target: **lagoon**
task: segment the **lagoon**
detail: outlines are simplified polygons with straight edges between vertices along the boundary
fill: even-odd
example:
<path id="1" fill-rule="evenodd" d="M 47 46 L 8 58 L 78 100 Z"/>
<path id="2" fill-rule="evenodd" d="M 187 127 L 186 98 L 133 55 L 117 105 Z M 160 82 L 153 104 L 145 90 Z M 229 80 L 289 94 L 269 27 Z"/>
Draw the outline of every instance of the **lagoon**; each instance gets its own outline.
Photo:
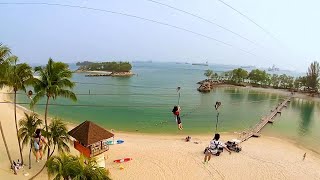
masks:
<path id="1" fill-rule="evenodd" d="M 214 107 L 216 101 L 222 102 L 219 112 L 218 132 L 225 132 L 237 134 L 255 125 L 263 115 L 265 115 L 285 97 L 279 94 L 262 92 L 254 89 L 237 87 L 219 87 L 206 94 L 199 93 L 196 89 L 198 81 L 205 79 L 204 72 L 208 68 L 218 72 L 229 70 L 234 67 L 216 65 L 207 67 L 199 66 L 193 66 L 189 64 L 161 63 L 133 63 L 133 71 L 137 76 L 127 77 L 87 77 L 82 73 L 75 73 L 72 80 L 77 82 L 74 92 L 79 95 L 76 103 L 60 98 L 55 101 L 50 102 L 65 106 L 49 106 L 49 116 L 57 116 L 67 121 L 78 124 L 86 120 L 90 120 L 110 129 L 118 131 L 163 134 L 180 134 L 184 135 L 209 134 L 215 133 L 215 126 L 217 118 L 217 113 Z M 283 110 L 282 115 L 277 117 L 273 125 L 268 125 L 262 131 L 263 135 L 272 136 L 289 139 L 308 148 L 320 153 L 320 103 L 296 98 L 289 103 L 287 108 Z M 177 87 L 181 87 L 179 103 L 182 109 L 182 119 L 184 130 L 179 131 L 171 112 L 173 106 L 178 103 Z M 19 95 L 18 102 L 31 102 L 26 96 Z M 37 105 L 34 109 L 38 112 L 44 113 L 44 105 Z M 45 103 L 41 100 L 40 104 Z"/>

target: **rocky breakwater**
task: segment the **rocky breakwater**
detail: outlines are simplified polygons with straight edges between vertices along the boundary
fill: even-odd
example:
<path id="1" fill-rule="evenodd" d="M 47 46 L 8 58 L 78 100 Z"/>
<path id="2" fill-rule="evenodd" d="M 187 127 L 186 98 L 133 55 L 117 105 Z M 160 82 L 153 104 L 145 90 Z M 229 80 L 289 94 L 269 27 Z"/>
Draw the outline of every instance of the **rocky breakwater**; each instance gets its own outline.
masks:
<path id="1" fill-rule="evenodd" d="M 134 72 L 133 74 L 130 70 L 129 72 L 114 72 L 110 74 L 111 76 L 116 77 L 128 77 L 134 75 Z"/>
<path id="2" fill-rule="evenodd" d="M 205 92 L 203 93 L 209 92 L 213 89 L 215 85 L 220 84 L 220 82 L 212 80 L 204 80 L 199 82 L 196 84 L 200 84 L 200 86 L 197 90 L 200 92 Z"/>

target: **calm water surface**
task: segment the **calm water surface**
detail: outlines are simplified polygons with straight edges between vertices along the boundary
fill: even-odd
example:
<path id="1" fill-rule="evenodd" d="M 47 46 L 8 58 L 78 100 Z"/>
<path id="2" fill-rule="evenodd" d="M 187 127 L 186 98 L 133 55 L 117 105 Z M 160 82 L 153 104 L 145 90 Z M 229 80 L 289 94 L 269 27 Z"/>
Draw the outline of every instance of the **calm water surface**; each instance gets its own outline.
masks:
<path id="1" fill-rule="evenodd" d="M 49 112 L 50 116 L 57 116 L 71 122 L 78 123 L 87 120 L 93 121 L 109 129 L 131 132 L 176 134 L 176 133 L 189 134 L 214 134 L 217 113 L 213 107 L 216 101 L 221 101 L 222 105 L 220 109 L 218 129 L 219 132 L 240 132 L 253 126 L 285 97 L 280 95 L 260 92 L 248 89 L 221 87 L 216 89 L 210 93 L 204 94 L 197 92 L 197 82 L 204 79 L 203 72 L 209 67 L 199 66 L 193 66 L 189 64 L 161 63 L 138 63 L 133 65 L 133 70 L 137 75 L 129 78 L 111 77 L 86 77 L 82 74 L 74 74 L 73 80 L 79 82 L 73 91 L 79 95 L 76 103 L 60 98 L 50 103 L 69 105 L 91 105 L 89 106 L 49 106 Z M 268 125 L 261 134 L 288 138 L 315 151 L 320 152 L 320 103 L 299 99 L 294 99 L 277 119 L 273 125 Z M 180 105 L 182 109 L 182 120 L 184 128 L 183 132 L 179 132 L 171 112 L 174 105 L 178 103 L 178 94 L 176 90 L 177 86 L 181 87 Z M 210 66 L 215 71 L 225 71 L 234 67 Z M 25 96 L 19 96 L 19 102 L 29 102 Z M 38 105 L 36 111 L 44 113 L 44 106 Z"/>

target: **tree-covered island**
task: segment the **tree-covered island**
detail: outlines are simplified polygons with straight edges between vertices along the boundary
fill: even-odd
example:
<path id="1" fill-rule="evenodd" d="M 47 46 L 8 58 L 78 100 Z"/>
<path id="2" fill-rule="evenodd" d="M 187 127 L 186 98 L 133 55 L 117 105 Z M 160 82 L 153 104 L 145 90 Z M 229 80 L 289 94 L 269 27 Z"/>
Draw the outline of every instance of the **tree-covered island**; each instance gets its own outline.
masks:
<path id="1" fill-rule="evenodd" d="M 221 73 L 215 73 L 209 69 L 204 72 L 204 76 L 208 77 L 204 80 L 197 83 L 201 85 L 200 86 L 197 91 L 204 92 L 209 92 L 218 85 L 224 85 L 247 86 L 267 88 L 282 89 L 288 90 L 292 92 L 298 92 L 307 93 L 312 96 L 316 96 L 320 97 L 319 89 L 320 87 L 320 67 L 319 62 L 315 61 L 310 64 L 310 65 L 305 75 L 303 76 L 295 77 L 284 74 L 279 75 L 277 74 L 268 74 L 265 70 L 254 69 L 250 72 L 246 71 L 245 69 L 239 68 L 229 71 Z"/>
<path id="2" fill-rule="evenodd" d="M 104 76 L 110 75 L 111 76 L 130 76 L 134 74 L 131 72 L 132 66 L 129 62 L 114 62 L 116 61 L 110 62 L 96 62 L 98 63 L 86 61 L 84 62 L 79 62 L 76 64 L 82 65 L 78 68 L 77 72 L 88 72 L 92 74 L 89 76 L 96 76 L 94 75 L 95 73 L 98 77 L 98 74 L 104 74 Z"/>

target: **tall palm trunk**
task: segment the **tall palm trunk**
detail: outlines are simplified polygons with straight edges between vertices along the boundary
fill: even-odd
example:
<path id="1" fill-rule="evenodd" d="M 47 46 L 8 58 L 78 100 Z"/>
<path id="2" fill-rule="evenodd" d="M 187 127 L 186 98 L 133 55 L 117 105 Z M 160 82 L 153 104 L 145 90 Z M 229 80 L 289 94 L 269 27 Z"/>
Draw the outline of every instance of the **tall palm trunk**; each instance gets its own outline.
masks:
<path id="1" fill-rule="evenodd" d="M 31 169 L 31 155 L 32 145 L 32 141 L 31 139 L 30 144 L 29 157 L 29 169 Z"/>
<path id="2" fill-rule="evenodd" d="M 16 172 L 16 170 L 13 165 L 13 162 L 10 155 L 6 141 L 3 130 L 2 125 L 0 120 L 0 129 L 2 136 L 3 140 L 7 153 L 12 169 L 13 167 L 14 173 L 14 174 L 18 174 Z"/>
<path id="3" fill-rule="evenodd" d="M 50 96 L 47 95 L 47 98 L 45 112 L 45 122 L 46 132 L 48 133 L 49 132 L 48 129 L 47 117 L 49 101 Z M 48 139 L 47 137 L 48 141 L 48 145 L 47 160 L 48 160 L 50 156 L 50 145 L 51 145 L 49 137 Z"/>
<path id="4" fill-rule="evenodd" d="M 17 122 L 16 107 L 16 96 L 17 90 L 18 89 L 14 88 L 14 115 L 15 119 L 16 133 L 18 141 L 20 156 L 22 165 L 24 162 L 23 160 L 22 149 L 19 136 L 18 133 L 18 126 Z"/>

